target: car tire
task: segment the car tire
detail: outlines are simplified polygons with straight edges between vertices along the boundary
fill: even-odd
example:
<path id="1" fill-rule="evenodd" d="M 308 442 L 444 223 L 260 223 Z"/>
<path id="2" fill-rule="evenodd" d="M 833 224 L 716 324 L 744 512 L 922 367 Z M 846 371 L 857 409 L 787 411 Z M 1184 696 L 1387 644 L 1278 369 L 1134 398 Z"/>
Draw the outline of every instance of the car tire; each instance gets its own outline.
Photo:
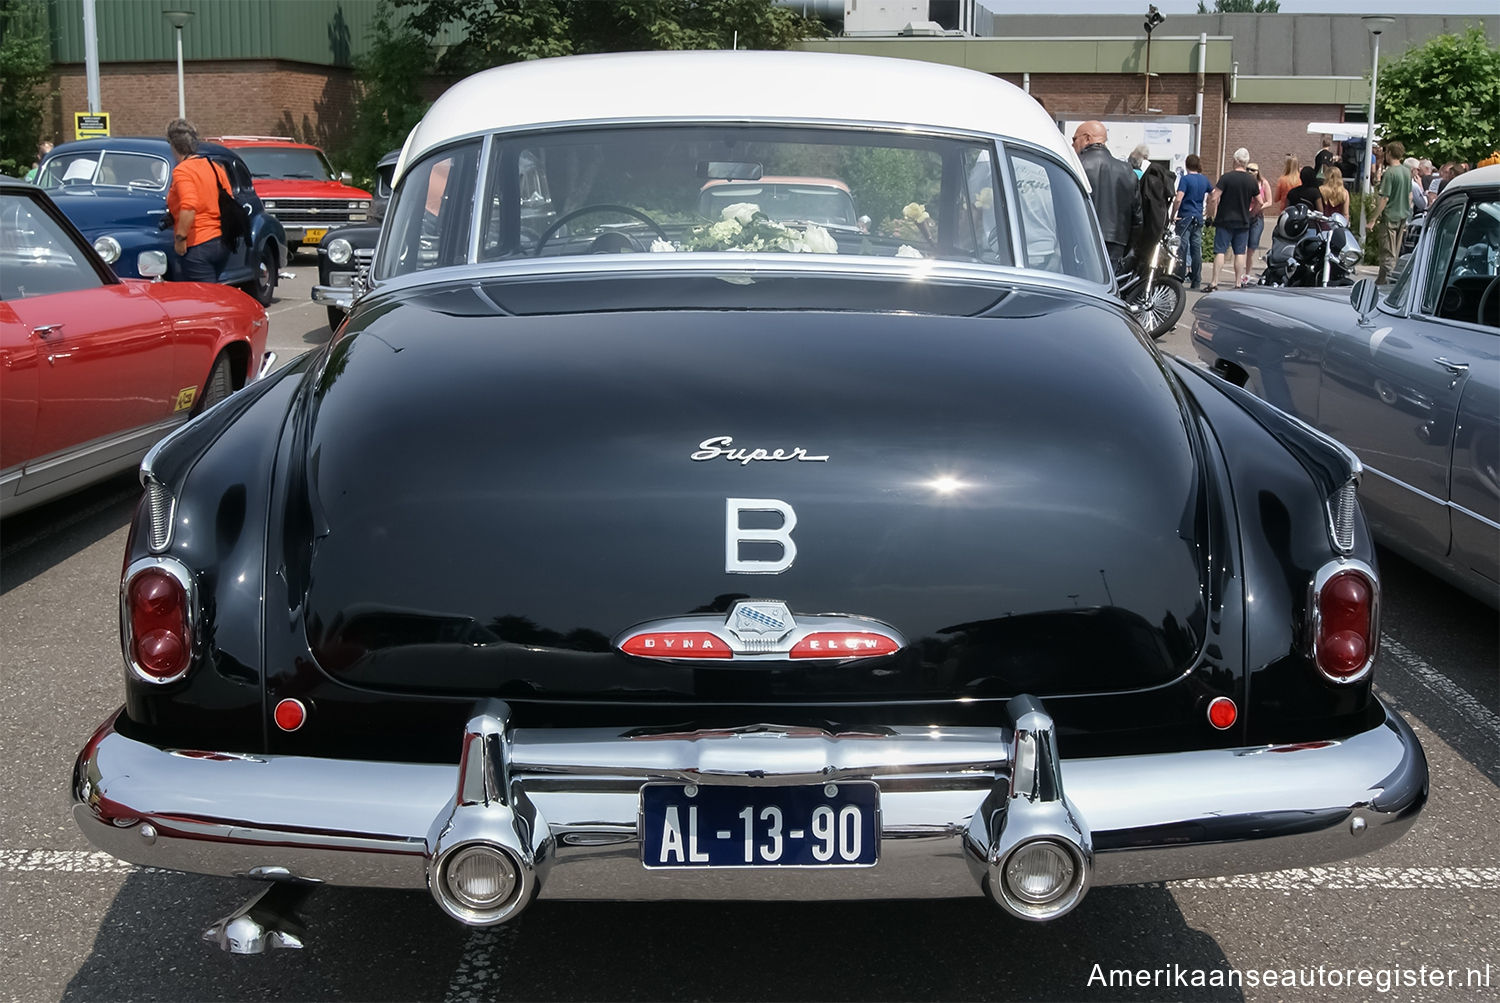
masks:
<path id="1" fill-rule="evenodd" d="M 328 323 L 331 332 L 336 333 L 348 314 L 340 308 L 329 306 L 327 309 Z"/>
<path id="2" fill-rule="evenodd" d="M 279 273 L 274 247 L 268 242 L 261 252 L 255 266 L 255 277 L 243 288 L 263 306 L 268 306 L 272 303 Z"/>
<path id="3" fill-rule="evenodd" d="M 235 390 L 231 360 L 226 353 L 221 353 L 215 361 L 193 413 L 197 415 L 225 399 Z"/>
<path id="4" fill-rule="evenodd" d="M 1154 339 L 1159 339 L 1172 330 L 1184 311 L 1186 300 L 1184 286 L 1179 279 L 1169 276 L 1157 276 L 1149 295 L 1143 295 L 1130 302 L 1141 309 L 1136 318 L 1141 326 Z"/>

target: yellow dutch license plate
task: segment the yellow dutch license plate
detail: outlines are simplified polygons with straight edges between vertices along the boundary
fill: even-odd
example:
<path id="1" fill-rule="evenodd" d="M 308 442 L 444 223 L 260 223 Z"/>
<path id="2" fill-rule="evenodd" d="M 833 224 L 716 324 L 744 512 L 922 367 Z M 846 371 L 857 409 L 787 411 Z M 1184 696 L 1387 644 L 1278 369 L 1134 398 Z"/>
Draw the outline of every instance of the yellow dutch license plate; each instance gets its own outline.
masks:
<path id="1" fill-rule="evenodd" d="M 311 244 L 319 243 L 328 231 L 327 228 L 308 228 L 305 232 L 304 242 Z"/>

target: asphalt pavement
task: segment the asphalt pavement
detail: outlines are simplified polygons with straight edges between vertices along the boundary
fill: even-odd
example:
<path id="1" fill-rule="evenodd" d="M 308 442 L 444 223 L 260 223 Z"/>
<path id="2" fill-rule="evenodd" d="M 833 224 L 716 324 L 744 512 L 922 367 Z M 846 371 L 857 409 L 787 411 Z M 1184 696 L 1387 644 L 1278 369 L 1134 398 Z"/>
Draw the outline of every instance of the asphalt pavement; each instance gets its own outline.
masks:
<path id="1" fill-rule="evenodd" d="M 5 522 L 0 540 L 0 743 L 7 765 L 0 773 L 0 997 L 15 1000 L 830 1000 L 1489 1000 L 1500 985 L 1500 615 L 1391 555 L 1383 554 L 1383 644 L 1376 678 L 1380 692 L 1414 725 L 1429 758 L 1433 792 L 1426 812 L 1406 838 L 1374 854 L 1318 869 L 1092 890 L 1075 912 L 1051 924 L 1011 920 L 983 898 L 931 902 L 594 904 L 539 902 L 510 926 L 477 931 L 448 920 L 425 893 L 322 888 L 305 905 L 308 948 L 256 957 L 229 957 L 198 939 L 208 923 L 239 906 L 252 890 L 248 882 L 137 868 L 91 850 L 70 818 L 67 780 L 77 750 L 122 697 L 116 599 L 126 526 L 139 489 L 129 475 Z M 324 310 L 308 300 L 316 263 L 307 254 L 294 261 L 271 309 L 271 345 L 284 363 L 330 338 Z M 1187 357 L 1191 303 L 1180 326 L 1159 344 Z"/>

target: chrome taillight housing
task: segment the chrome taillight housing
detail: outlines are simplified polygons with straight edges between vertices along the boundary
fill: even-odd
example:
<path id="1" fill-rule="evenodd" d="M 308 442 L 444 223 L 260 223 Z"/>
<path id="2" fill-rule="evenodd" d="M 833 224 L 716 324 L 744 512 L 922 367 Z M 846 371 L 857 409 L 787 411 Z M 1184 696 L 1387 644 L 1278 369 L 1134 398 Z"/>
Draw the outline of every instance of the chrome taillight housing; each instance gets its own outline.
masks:
<path id="1" fill-rule="evenodd" d="M 1310 652 L 1319 672 L 1329 681 L 1339 684 L 1354 684 L 1368 676 L 1374 664 L 1379 638 L 1378 615 L 1379 595 L 1378 580 L 1372 568 L 1357 560 L 1343 559 L 1326 565 L 1314 576 L 1309 603 Z"/>
<path id="2" fill-rule="evenodd" d="M 191 669 L 195 640 L 192 578 L 186 568 L 175 559 L 154 557 L 137 561 L 125 570 L 121 587 L 121 643 L 126 664 L 135 676 L 150 683 L 165 684 L 181 679 Z"/>

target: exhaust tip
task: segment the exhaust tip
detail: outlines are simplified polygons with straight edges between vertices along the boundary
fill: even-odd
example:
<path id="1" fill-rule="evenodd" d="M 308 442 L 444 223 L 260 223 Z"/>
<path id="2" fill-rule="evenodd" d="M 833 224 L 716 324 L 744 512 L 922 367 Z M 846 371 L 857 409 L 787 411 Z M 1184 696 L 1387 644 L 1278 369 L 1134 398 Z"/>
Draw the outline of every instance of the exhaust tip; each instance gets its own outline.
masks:
<path id="1" fill-rule="evenodd" d="M 1019 844 L 990 868 L 990 892 L 1005 909 L 1020 918 L 1037 921 L 1054 920 L 1072 910 L 1082 898 L 1087 886 L 1088 872 L 1083 853 L 1069 842 L 1043 837 Z"/>
<path id="2" fill-rule="evenodd" d="M 536 883 L 534 872 L 507 849 L 490 843 L 476 842 L 456 846 L 436 860 L 431 871 L 431 889 L 439 905 L 451 916 L 467 925 L 484 926 L 498 924 L 511 918 L 527 905 L 534 894 Z"/>

